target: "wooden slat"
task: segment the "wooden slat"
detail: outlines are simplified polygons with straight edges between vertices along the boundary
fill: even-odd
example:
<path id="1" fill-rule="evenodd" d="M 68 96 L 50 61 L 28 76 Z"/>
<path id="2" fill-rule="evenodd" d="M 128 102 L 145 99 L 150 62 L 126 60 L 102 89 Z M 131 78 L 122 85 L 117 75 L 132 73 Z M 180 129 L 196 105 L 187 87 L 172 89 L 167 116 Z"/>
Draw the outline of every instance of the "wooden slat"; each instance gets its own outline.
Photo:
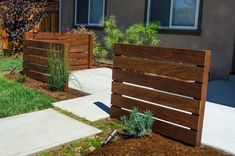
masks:
<path id="1" fill-rule="evenodd" d="M 88 53 L 88 47 L 86 46 L 82 46 L 84 47 L 80 46 L 78 47 L 69 47 L 68 52 L 71 53 L 69 52 L 73 53 L 75 52 L 82 53 Z"/>
<path id="2" fill-rule="evenodd" d="M 201 95 L 202 85 L 198 83 L 193 82 L 181 81 L 164 77 L 155 76 L 142 74 L 140 73 L 125 71 L 118 69 L 113 69 L 113 80 L 122 82 L 126 82 L 144 86 L 149 87 L 156 89 L 161 90 L 168 92 L 179 94 L 192 97 L 199 99 L 201 98 Z"/>
<path id="3" fill-rule="evenodd" d="M 43 41 L 29 40 L 23 40 L 23 46 L 26 47 L 31 47 L 43 49 L 48 49 L 52 43 L 47 42 Z M 61 49 L 64 45 L 63 43 L 54 43 L 52 44 L 56 47 L 61 47 Z"/>
<path id="4" fill-rule="evenodd" d="M 44 66 L 48 65 L 48 59 L 44 57 L 37 56 L 33 55 L 24 55 L 24 59 L 23 57 L 24 61 L 31 63 L 37 64 L 40 65 L 44 65 Z"/>
<path id="5" fill-rule="evenodd" d="M 194 113 L 195 114 L 200 114 L 199 110 L 200 102 L 199 100 L 191 99 L 186 98 L 161 92 L 147 89 L 142 88 L 125 84 L 124 84 L 117 82 L 113 82 L 112 85 L 112 92 L 120 95 L 124 95 L 140 99 L 166 106 L 182 110 Z"/>
<path id="6" fill-rule="evenodd" d="M 68 53 L 68 58 L 79 59 L 88 59 L 88 53 L 78 53 L 74 52 L 76 53 Z"/>
<path id="7" fill-rule="evenodd" d="M 34 71 L 30 70 L 24 70 L 23 72 L 26 76 L 36 80 L 44 82 L 48 82 L 48 76 L 46 74 Z"/>
<path id="8" fill-rule="evenodd" d="M 80 65 L 84 65 L 88 64 L 88 59 L 69 59 L 68 61 L 68 65 L 71 66 Z"/>
<path id="9" fill-rule="evenodd" d="M 84 40 L 88 40 L 88 35 L 86 34 L 80 34 L 64 33 L 58 33 L 42 32 L 37 32 L 39 33 L 34 34 L 36 33 L 26 33 L 26 37 L 27 35 L 26 39 L 32 39 L 36 40 L 47 39 L 58 39 L 56 40 L 63 39 L 70 39 L 74 40 L 77 39 Z"/>
<path id="10" fill-rule="evenodd" d="M 71 66 L 71 65 L 67 68 L 69 68 L 69 71 L 81 70 L 88 69 L 88 65 L 81 65 Z"/>
<path id="11" fill-rule="evenodd" d="M 203 68 L 197 67 L 191 67 L 178 64 L 169 64 L 155 61 L 145 60 L 138 60 L 134 58 L 118 57 L 114 57 L 113 63 L 114 61 L 114 67 L 122 69 L 133 70 L 140 72 L 145 72 L 159 75 L 164 76 L 173 77 L 171 78 L 176 78 L 184 80 L 190 80 L 195 81 L 202 82 L 203 78 Z"/>
<path id="12" fill-rule="evenodd" d="M 112 100 L 111 102 L 112 106 L 116 106 L 122 108 L 128 109 L 132 109 L 133 107 L 137 107 L 138 109 L 142 111 L 149 110 L 152 112 L 154 117 L 177 124 L 191 128 L 195 130 L 197 130 L 198 122 L 198 116 L 196 115 L 188 114 L 174 110 L 162 107 L 161 107 L 144 102 L 128 98 L 118 95 L 112 94 Z"/>
<path id="13" fill-rule="evenodd" d="M 48 50 L 44 49 L 37 49 L 39 48 L 35 49 L 37 48 L 27 47 L 23 47 L 23 51 L 24 55 L 34 55 L 43 57 L 47 57 L 48 55 Z"/>
<path id="14" fill-rule="evenodd" d="M 206 63 L 204 72 L 203 79 L 204 84 L 203 84 L 201 100 L 200 106 L 200 110 L 201 114 L 199 118 L 198 131 L 197 139 L 196 144 L 198 147 L 201 143 L 202 131 L 203 127 L 204 115 L 206 100 L 207 94 L 208 83 L 209 75 L 210 66 L 211 58 L 211 52 L 209 51 L 204 52 L 206 53 L 205 60 Z"/>
<path id="15" fill-rule="evenodd" d="M 205 64 L 205 59 L 204 61 L 205 56 L 205 52 L 201 50 L 200 50 L 178 49 L 149 46 L 128 45 L 126 45 L 128 44 L 115 44 L 115 55 L 123 55 L 133 57 L 141 57 L 151 59 L 160 59 L 170 61 L 180 62 L 185 63 L 194 64 L 202 66 L 206 65 Z"/>
<path id="16" fill-rule="evenodd" d="M 24 62 L 23 65 L 24 69 L 27 70 L 31 70 L 43 73 L 47 74 L 46 73 L 48 72 L 48 68 L 45 66 L 40 65 L 26 62 Z"/>
<path id="17" fill-rule="evenodd" d="M 197 145 L 195 144 L 196 140 L 197 132 L 192 130 L 185 129 L 168 123 L 157 120 L 155 120 L 152 129 L 153 131 L 174 139 L 179 140 L 186 143 L 193 145 Z M 111 109 L 111 117 L 114 118 L 120 119 L 120 117 L 124 115 L 128 116 L 129 114 L 129 112 L 125 110 L 121 109 L 117 107 L 112 106 Z"/>

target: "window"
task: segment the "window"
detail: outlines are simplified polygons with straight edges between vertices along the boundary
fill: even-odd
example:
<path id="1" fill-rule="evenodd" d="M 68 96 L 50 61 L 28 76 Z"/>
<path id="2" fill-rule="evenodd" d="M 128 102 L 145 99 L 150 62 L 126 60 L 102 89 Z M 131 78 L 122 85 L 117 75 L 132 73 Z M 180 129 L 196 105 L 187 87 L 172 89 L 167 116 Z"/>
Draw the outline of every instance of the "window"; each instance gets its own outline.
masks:
<path id="1" fill-rule="evenodd" d="M 75 0 L 75 25 L 93 26 L 103 26 L 104 15 L 105 9 L 105 0 Z"/>
<path id="2" fill-rule="evenodd" d="M 161 23 L 160 28 L 161 29 L 172 29 L 197 30 L 198 28 L 199 12 L 200 4 L 200 0 L 148 0 L 148 5 L 147 22 L 155 21 L 159 21 Z"/>

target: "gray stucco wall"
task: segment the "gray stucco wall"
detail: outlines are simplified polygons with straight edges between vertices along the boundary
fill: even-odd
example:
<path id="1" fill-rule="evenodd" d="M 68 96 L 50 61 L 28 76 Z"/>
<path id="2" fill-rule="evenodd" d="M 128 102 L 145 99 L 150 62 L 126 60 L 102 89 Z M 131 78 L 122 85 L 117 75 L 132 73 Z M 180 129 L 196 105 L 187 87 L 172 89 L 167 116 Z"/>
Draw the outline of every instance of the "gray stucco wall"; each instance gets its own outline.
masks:
<path id="1" fill-rule="evenodd" d="M 180 48 L 206 49 L 210 49 L 212 52 L 211 75 L 211 79 L 227 79 L 229 75 L 232 70 L 232 63 L 234 51 L 235 37 L 235 0 L 204 0 L 203 8 L 202 25 L 202 31 L 200 35 L 186 35 L 164 34 L 158 34 L 161 41 L 160 46 Z M 131 25 L 135 23 L 140 23 L 145 21 L 145 0 L 107 0 L 107 16 L 115 15 L 117 19 L 119 27 L 122 28 Z M 74 0 L 62 0 L 64 4 L 63 6 L 62 21 L 62 28 L 68 27 L 73 25 L 73 12 L 74 6 L 73 4 Z M 102 31 L 96 31 L 100 37 L 103 35 Z"/>
<path id="2" fill-rule="evenodd" d="M 67 31 L 68 28 L 72 28 L 74 23 L 74 2 L 76 1 L 72 0 L 61 0 L 61 14 L 60 12 L 61 16 L 61 31 L 63 32 Z"/>

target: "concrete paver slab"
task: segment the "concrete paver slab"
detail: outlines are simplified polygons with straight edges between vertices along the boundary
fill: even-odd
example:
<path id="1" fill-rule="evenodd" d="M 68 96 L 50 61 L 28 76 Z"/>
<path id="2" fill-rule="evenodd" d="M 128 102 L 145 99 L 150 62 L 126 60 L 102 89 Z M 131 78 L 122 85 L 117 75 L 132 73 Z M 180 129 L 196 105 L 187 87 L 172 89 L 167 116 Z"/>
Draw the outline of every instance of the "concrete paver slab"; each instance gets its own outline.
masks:
<path id="1" fill-rule="evenodd" d="M 109 92 L 107 93 L 103 93 L 92 95 L 87 96 L 75 99 L 59 102 L 52 104 L 56 107 L 70 112 L 78 116 L 85 118 L 90 121 L 94 121 L 110 117 L 109 112 L 110 114 L 110 109 L 111 93 Z"/>
<path id="2" fill-rule="evenodd" d="M 16 116 L 2 119 L 0 119 L 0 156 L 26 155 L 33 154 L 48 149 L 73 141 L 96 134 L 102 132 L 97 129 L 87 125 L 83 123 L 68 117 L 52 109 L 49 109 L 41 111 L 20 115 Z"/>
<path id="3" fill-rule="evenodd" d="M 108 68 L 96 68 L 98 69 L 93 69 L 77 71 L 73 72 L 72 73 L 70 76 L 69 87 L 74 89 L 78 90 L 91 94 L 97 94 L 105 92 L 111 92 L 112 73 L 112 70 Z"/>
<path id="4" fill-rule="evenodd" d="M 225 106 L 214 103 L 208 102 L 207 101 L 206 106 L 204 119 L 204 123 L 202 137 L 202 143 L 222 150 L 235 155 L 235 108 Z"/>

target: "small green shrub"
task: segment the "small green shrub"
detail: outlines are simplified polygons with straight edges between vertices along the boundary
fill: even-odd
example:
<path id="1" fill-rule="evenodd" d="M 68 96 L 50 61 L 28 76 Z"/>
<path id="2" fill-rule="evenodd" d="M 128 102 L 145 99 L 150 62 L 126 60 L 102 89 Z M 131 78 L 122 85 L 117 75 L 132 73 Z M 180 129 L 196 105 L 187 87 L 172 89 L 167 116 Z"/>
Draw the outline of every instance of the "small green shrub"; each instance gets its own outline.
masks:
<path id="1" fill-rule="evenodd" d="M 137 108 L 133 108 L 130 113 L 130 115 L 128 119 L 126 116 L 122 116 L 121 118 L 121 122 L 122 122 L 126 129 L 124 130 L 126 130 L 125 134 L 131 137 L 142 137 L 146 135 L 147 135 L 152 132 L 151 128 L 153 124 L 154 120 L 151 112 L 149 111 L 144 111 L 143 115 L 142 116 Z"/>
<path id="2" fill-rule="evenodd" d="M 112 57 L 112 53 L 113 45 L 118 42 L 130 44 L 145 45 L 158 45 L 160 42 L 157 35 L 158 33 L 157 28 L 158 30 L 159 24 L 160 26 L 159 22 L 151 22 L 148 24 L 147 25 L 143 24 L 135 24 L 125 29 L 121 30 L 118 28 L 116 20 L 114 16 L 109 16 L 111 17 L 106 17 L 104 23 L 104 30 L 105 34 L 104 41 L 104 48 L 109 52 L 108 56 Z"/>
<path id="3" fill-rule="evenodd" d="M 17 77 L 15 81 L 19 83 L 24 83 L 26 80 L 27 79 L 26 76 L 22 75 L 24 76 L 21 76 Z"/>
<path id="4" fill-rule="evenodd" d="M 94 57 L 95 61 L 98 59 L 106 58 L 108 53 L 103 47 L 101 43 L 102 42 L 99 42 L 96 35 L 94 31 L 86 29 L 84 26 L 80 26 L 75 29 L 71 29 L 73 30 L 69 32 L 71 33 L 80 34 L 93 34 L 94 39 L 93 52 Z"/>
<path id="5" fill-rule="evenodd" d="M 60 51 L 61 47 L 60 46 L 56 46 L 50 45 L 49 49 L 48 60 L 48 65 L 49 83 L 49 89 L 52 91 L 63 91 L 65 88 L 67 84 L 69 75 L 66 64 L 64 60 L 64 55 L 63 51 Z"/>

